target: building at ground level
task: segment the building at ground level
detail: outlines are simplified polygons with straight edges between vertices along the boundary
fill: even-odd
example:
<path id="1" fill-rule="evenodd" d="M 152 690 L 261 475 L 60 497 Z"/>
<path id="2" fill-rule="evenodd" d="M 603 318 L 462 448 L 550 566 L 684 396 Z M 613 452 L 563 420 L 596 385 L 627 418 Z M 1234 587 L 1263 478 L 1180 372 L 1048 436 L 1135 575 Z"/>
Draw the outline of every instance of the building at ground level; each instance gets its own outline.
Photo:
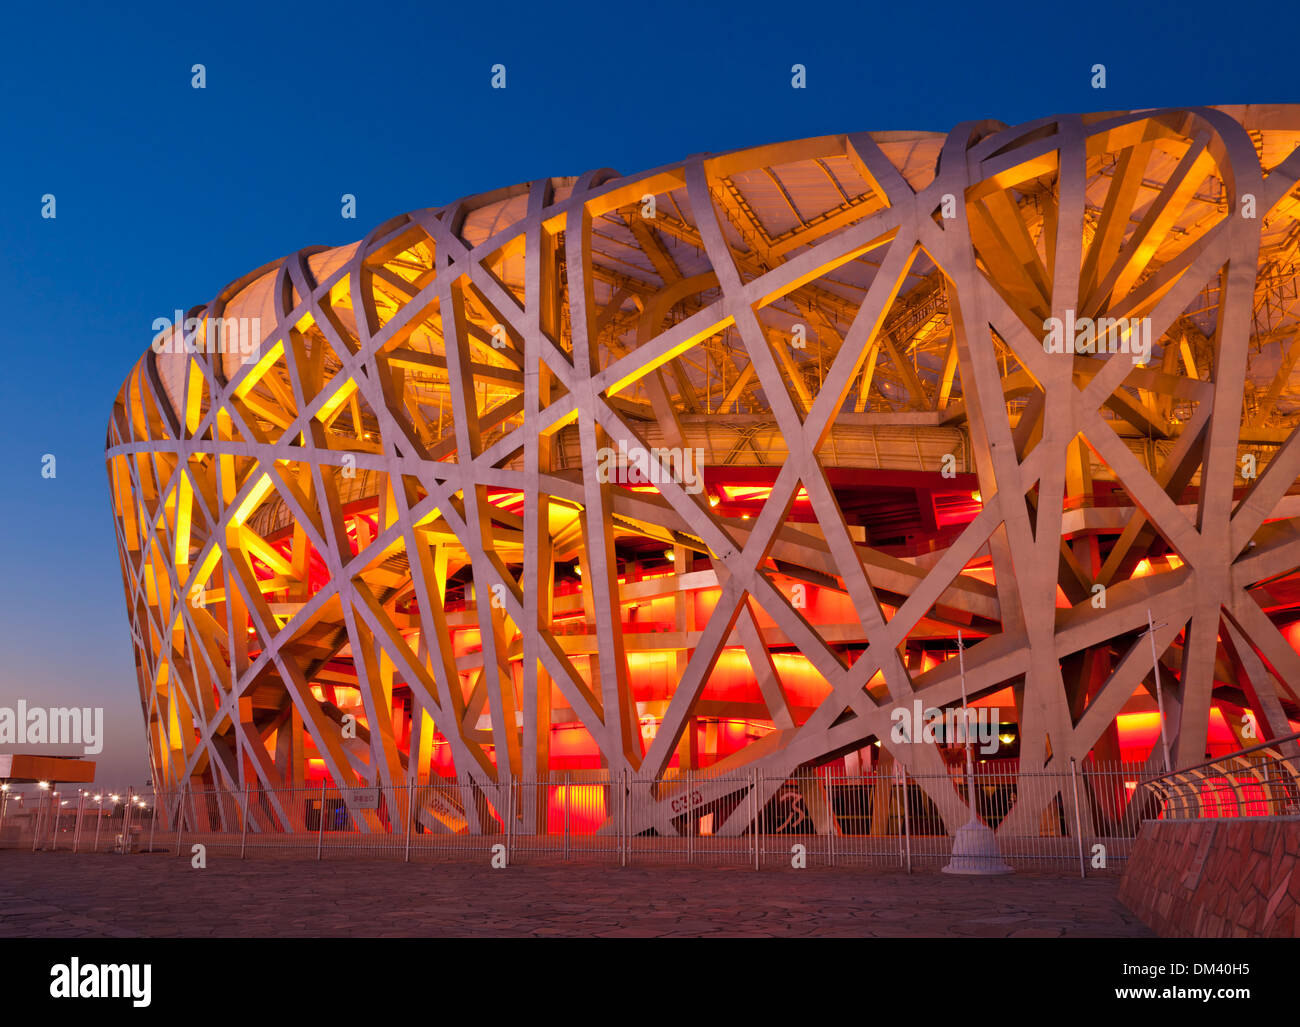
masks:
<path id="1" fill-rule="evenodd" d="M 392 218 L 351 246 L 308 248 L 246 274 L 160 333 L 121 387 L 108 428 L 107 461 L 138 678 L 158 789 L 459 784 L 416 812 L 422 830 L 540 829 L 549 811 L 507 787 L 508 778 L 618 778 L 685 831 L 696 803 L 727 795 L 749 773 L 758 801 L 716 805 L 709 831 L 740 834 L 791 775 L 907 768 L 951 830 L 966 817 L 953 725 L 926 735 L 926 709 L 978 708 L 980 764 L 1015 776 L 1124 759 L 1157 771 L 1290 733 L 1300 712 L 1300 440 L 1300 309 L 1296 266 L 1300 237 L 1300 106 L 1245 106 L 972 122 L 946 133 L 856 132 L 702 156 L 626 177 L 610 170 L 536 181 Z M 1061 777 L 1003 813 L 1031 825 L 1057 797 Z"/>

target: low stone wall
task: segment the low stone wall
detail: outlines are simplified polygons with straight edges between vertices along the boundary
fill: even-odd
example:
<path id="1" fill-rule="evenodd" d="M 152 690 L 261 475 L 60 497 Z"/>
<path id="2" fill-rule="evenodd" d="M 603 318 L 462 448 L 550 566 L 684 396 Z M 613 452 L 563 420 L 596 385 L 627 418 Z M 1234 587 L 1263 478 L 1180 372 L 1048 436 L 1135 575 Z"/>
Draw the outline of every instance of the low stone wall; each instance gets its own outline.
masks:
<path id="1" fill-rule="evenodd" d="M 1192 937 L 1300 937 L 1300 817 L 1145 821 L 1129 860 L 1118 893 L 1122 902 L 1161 936 Z"/>

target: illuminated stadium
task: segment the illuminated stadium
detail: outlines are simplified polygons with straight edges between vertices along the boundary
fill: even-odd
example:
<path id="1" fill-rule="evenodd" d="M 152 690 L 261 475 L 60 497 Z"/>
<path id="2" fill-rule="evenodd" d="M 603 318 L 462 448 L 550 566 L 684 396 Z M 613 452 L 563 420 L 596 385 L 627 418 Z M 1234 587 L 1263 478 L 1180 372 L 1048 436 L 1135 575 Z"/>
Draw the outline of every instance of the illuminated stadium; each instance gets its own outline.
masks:
<path id="1" fill-rule="evenodd" d="M 555 810 L 519 799 L 509 780 L 628 780 L 645 818 L 621 828 L 635 834 L 681 812 L 686 780 L 705 798 L 746 793 L 718 810 L 709 832 L 742 835 L 790 778 L 906 769 L 952 832 L 964 816 L 961 746 L 892 736 L 898 708 L 959 709 L 964 697 L 993 716 L 1000 747 L 985 762 L 1013 778 L 1123 761 L 1153 775 L 1294 732 L 1300 719 L 1300 295 L 1300 106 L 1250 106 L 1051 117 L 1015 126 L 981 120 L 941 133 L 895 131 L 828 136 L 692 158 L 632 176 L 606 169 L 512 186 L 390 219 L 350 246 L 306 248 L 244 275 L 164 328 L 126 379 L 113 407 L 105 455 L 155 788 L 165 792 L 457 786 L 415 813 L 422 832 L 549 831 Z M 1059 791 L 1039 789 L 1006 819 L 1033 824 Z M 814 817 L 819 829 L 850 831 L 831 802 Z"/>

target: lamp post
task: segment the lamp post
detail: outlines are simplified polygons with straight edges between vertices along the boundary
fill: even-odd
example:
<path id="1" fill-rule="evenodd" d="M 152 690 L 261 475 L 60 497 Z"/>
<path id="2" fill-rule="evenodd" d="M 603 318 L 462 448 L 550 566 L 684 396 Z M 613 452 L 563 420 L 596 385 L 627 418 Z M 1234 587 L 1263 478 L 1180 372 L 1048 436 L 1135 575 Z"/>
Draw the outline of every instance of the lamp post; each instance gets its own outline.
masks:
<path id="1" fill-rule="evenodd" d="M 1151 610 L 1148 606 L 1148 630 L 1147 634 L 1150 640 L 1154 678 L 1159 715 L 1160 726 L 1165 768 L 1166 773 L 1171 773 L 1172 765 L 1167 735 L 1161 678 L 1159 671 L 1159 659 L 1155 641 L 1155 631 L 1157 627 L 1167 627 L 1167 622 L 1162 622 L 1158 625 L 1153 623 Z"/>
<path id="2" fill-rule="evenodd" d="M 959 672 L 962 700 L 963 718 L 963 726 L 968 800 L 970 804 L 973 817 L 977 816 L 976 809 L 972 746 L 964 667 L 964 645 L 961 632 L 959 629 L 957 634 L 958 646 Z"/>
<path id="3" fill-rule="evenodd" d="M 1001 858 L 994 833 L 979 817 L 977 810 L 973 765 L 973 753 L 965 682 L 963 637 L 960 629 L 957 634 L 959 670 L 962 697 L 966 758 L 967 793 L 971 818 L 955 833 L 950 861 L 943 868 L 943 873 L 979 876 L 1003 875 L 1014 872 Z"/>

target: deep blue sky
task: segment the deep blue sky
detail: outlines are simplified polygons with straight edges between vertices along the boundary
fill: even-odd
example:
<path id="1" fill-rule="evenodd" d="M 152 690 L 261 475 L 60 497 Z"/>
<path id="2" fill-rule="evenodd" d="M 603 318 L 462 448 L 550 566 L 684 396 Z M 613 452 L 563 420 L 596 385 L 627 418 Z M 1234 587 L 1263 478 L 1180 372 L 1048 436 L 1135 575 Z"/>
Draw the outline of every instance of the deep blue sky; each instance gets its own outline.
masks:
<path id="1" fill-rule="evenodd" d="M 1300 100 L 1292 47 L 1296 18 L 1285 6 L 1186 2 L 1167 8 L 1123 3 L 1071 5 L 729 3 L 714 11 L 702 3 L 602 4 L 374 3 L 257 4 L 9 5 L 0 32 L 0 250 L 4 255 L 0 286 L 0 408 L 6 420 L 0 518 L 0 705 L 105 705 L 110 732 L 98 779 L 107 786 L 142 785 L 149 775 L 102 456 L 109 407 L 125 374 L 149 343 L 152 319 L 210 299 L 220 287 L 248 270 L 308 244 L 345 244 L 394 214 L 545 175 L 576 174 L 600 165 L 631 173 L 694 153 L 850 130 L 947 129 L 960 120 L 993 117 L 1010 123 L 1057 112 Z M 358 220 L 341 220 L 339 197 L 347 191 L 358 196 Z M 490 89 L 490 67 L 507 65 L 507 90 Z M 790 67 L 807 66 L 808 89 L 790 89 Z M 1090 68 L 1107 64 L 1108 89 L 1092 90 Z M 57 196 L 57 220 L 40 218 L 40 197 Z M 40 477 L 44 453 L 57 456 L 57 479 Z M 206 90 L 189 85 L 194 63 L 207 66 Z"/>

